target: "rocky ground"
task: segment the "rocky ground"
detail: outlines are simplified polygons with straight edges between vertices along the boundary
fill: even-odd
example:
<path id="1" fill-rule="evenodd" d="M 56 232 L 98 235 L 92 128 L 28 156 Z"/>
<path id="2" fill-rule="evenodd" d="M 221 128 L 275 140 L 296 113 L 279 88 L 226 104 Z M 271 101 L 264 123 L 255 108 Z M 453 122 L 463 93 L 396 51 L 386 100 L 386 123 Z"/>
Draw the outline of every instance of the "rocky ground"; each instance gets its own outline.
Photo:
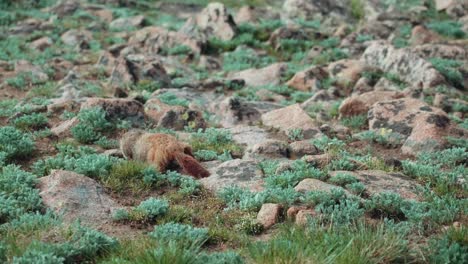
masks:
<path id="1" fill-rule="evenodd" d="M 0 1 L 0 263 L 463 263 L 468 263 L 467 203 L 468 119 L 468 2 L 461 0 L 330 0 L 247 0 L 213 2 L 206 0 L 149 1 L 115 0 L 50 0 L 30 1 Z M 123 158 L 118 142 L 124 133 L 135 128 L 154 133 L 169 133 L 192 147 L 194 155 L 212 175 L 199 180 L 183 174 L 177 166 L 163 173 L 148 163 Z"/>

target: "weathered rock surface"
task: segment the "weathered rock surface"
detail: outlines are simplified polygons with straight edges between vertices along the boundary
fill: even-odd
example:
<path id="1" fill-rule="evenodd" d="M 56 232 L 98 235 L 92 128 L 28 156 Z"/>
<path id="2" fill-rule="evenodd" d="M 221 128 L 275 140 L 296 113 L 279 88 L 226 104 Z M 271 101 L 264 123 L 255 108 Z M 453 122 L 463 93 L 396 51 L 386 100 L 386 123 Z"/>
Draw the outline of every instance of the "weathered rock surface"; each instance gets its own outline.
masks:
<path id="1" fill-rule="evenodd" d="M 383 192 L 393 192 L 398 194 L 402 197 L 406 199 L 411 199 L 416 200 L 420 198 L 420 196 L 417 192 L 417 188 L 421 187 L 419 184 L 412 180 L 407 176 L 400 173 L 390 173 L 378 170 L 367 170 L 363 171 L 355 171 L 351 172 L 347 171 L 333 171 L 328 174 L 332 177 L 340 173 L 344 173 L 349 174 L 354 176 L 362 183 L 366 186 L 366 190 L 371 196 L 376 195 Z"/>
<path id="2" fill-rule="evenodd" d="M 367 63 L 368 65 L 380 68 L 385 71 L 396 74 L 402 78 L 407 82 L 415 86 L 422 85 L 423 88 L 429 88 L 445 84 L 445 78 L 428 62 L 418 56 L 407 49 L 397 49 L 390 45 L 380 42 L 373 42 L 365 51 L 361 59 Z"/>
<path id="3" fill-rule="evenodd" d="M 112 211 L 119 208 L 118 204 L 109 197 L 104 191 L 102 187 L 94 180 L 88 177 L 73 172 L 60 170 L 53 170 L 50 175 L 39 179 L 38 189 L 45 205 L 58 213 L 62 213 L 65 221 L 71 223 L 80 218 L 82 224 L 96 227 L 111 222 Z"/>
<path id="4" fill-rule="evenodd" d="M 330 184 L 324 182 L 316 179 L 310 178 L 308 178 L 303 180 L 296 185 L 294 189 L 299 192 L 320 191 L 324 191 L 328 192 L 332 190 L 330 189 L 336 188 L 340 188 L 340 187 Z"/>
<path id="5" fill-rule="evenodd" d="M 340 116 L 345 117 L 366 114 L 371 106 L 377 102 L 395 99 L 403 97 L 403 93 L 390 91 L 373 91 L 365 93 L 356 96 L 352 96 L 345 99 L 341 104 L 339 110 Z"/>
<path id="6" fill-rule="evenodd" d="M 306 92 L 320 89 L 324 85 L 321 83 L 329 77 L 328 71 L 321 67 L 316 66 L 312 66 L 312 67 L 302 71 L 296 73 L 286 84 L 291 87 L 302 91 L 306 91 Z"/>
<path id="7" fill-rule="evenodd" d="M 266 140 L 266 141 L 259 143 L 249 147 L 247 151 L 251 154 L 255 156 L 256 155 L 261 155 L 274 158 L 278 158 L 289 157 L 290 155 L 290 150 L 288 145 L 286 142 L 278 140 Z"/>
<path id="8" fill-rule="evenodd" d="M 206 39 L 210 37 L 216 37 L 222 40 L 231 40 L 235 36 L 237 29 L 236 25 L 232 17 L 228 12 L 226 8 L 223 4 L 219 3 L 211 3 L 197 15 L 194 17 L 190 18 L 179 31 L 199 39 L 201 38 Z"/>
<path id="9" fill-rule="evenodd" d="M 144 121 L 145 117 L 144 107 L 141 103 L 135 100 L 127 99 L 114 98 L 110 99 L 104 98 L 89 98 L 81 105 L 81 109 L 87 109 L 97 107 L 101 108 L 105 111 L 108 118 L 116 120 L 116 119 L 120 120 L 124 119 L 131 120 L 135 122 L 139 122 Z"/>
<path id="10" fill-rule="evenodd" d="M 262 224 L 265 229 L 267 229 L 271 227 L 278 222 L 281 213 L 282 207 L 280 204 L 266 203 L 267 204 L 263 204 L 260 210 L 257 215 L 257 221 L 261 224 Z"/>
<path id="11" fill-rule="evenodd" d="M 287 69 L 287 64 L 283 63 L 275 63 L 264 68 L 256 69 L 249 69 L 231 74 L 228 76 L 232 79 L 240 79 L 244 80 L 246 85 L 256 87 L 256 86 L 277 85 L 280 83 L 281 79 L 285 74 Z"/>
<path id="12" fill-rule="evenodd" d="M 383 128 L 388 129 L 401 134 L 407 139 L 402 148 L 403 153 L 410 154 L 415 154 L 424 151 L 433 151 L 441 148 L 445 143 L 445 138 L 451 131 L 452 125 L 446 113 L 440 109 L 432 107 L 423 102 L 416 99 L 407 98 L 380 102 L 374 104 L 368 113 L 369 123 L 369 129 L 376 130 Z"/>
<path id="13" fill-rule="evenodd" d="M 234 159 L 229 161 L 224 162 L 213 168 L 209 169 L 211 175 L 208 177 L 200 180 L 204 187 L 213 191 L 218 191 L 225 187 L 236 185 L 238 186 L 247 188 L 253 191 L 261 191 L 263 188 L 263 180 L 257 162 L 253 160 Z"/>
<path id="14" fill-rule="evenodd" d="M 290 130 L 295 129 L 302 129 L 303 134 L 306 139 L 311 138 L 319 134 L 320 132 L 315 124 L 313 120 L 298 104 L 295 104 L 290 106 L 268 112 L 262 115 L 261 119 L 264 125 L 278 129 L 283 132 L 287 134 Z"/>

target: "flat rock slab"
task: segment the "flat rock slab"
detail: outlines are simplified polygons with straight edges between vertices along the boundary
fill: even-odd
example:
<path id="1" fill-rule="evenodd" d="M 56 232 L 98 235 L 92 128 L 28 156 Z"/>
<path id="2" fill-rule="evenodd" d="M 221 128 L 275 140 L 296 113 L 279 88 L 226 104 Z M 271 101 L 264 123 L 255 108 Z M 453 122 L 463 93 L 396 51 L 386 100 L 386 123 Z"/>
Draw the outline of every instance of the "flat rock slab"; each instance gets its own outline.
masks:
<path id="1" fill-rule="evenodd" d="M 244 145 L 250 146 L 255 144 L 264 142 L 268 140 L 269 138 L 268 132 L 263 129 L 259 127 L 253 126 L 235 126 L 237 127 L 228 128 L 228 129 L 231 133 L 234 141 L 239 144 Z"/>
<path id="2" fill-rule="evenodd" d="M 329 192 L 334 188 L 341 188 L 341 187 L 326 183 L 322 181 L 316 179 L 310 178 L 306 178 L 297 184 L 294 189 L 298 192 L 322 191 Z"/>
<path id="3" fill-rule="evenodd" d="M 366 186 L 366 191 L 372 196 L 384 192 L 393 192 L 398 194 L 405 199 L 409 199 L 418 200 L 419 197 L 416 192 L 417 187 L 420 187 L 420 185 L 414 181 L 409 178 L 409 177 L 399 173 L 389 173 L 384 171 L 376 170 L 365 170 L 363 171 L 335 171 L 329 172 L 330 176 L 334 176 L 340 173 L 345 173 L 350 174 L 354 176 L 362 183 Z"/>
<path id="4" fill-rule="evenodd" d="M 38 189 L 45 205 L 57 212 L 63 214 L 64 221 L 70 223 L 80 218 L 82 224 L 95 227 L 111 222 L 112 218 L 112 211 L 119 208 L 118 204 L 105 193 L 101 185 L 94 180 L 83 175 L 68 171 L 60 170 L 53 170 L 50 175 L 39 179 Z"/>
<path id="5" fill-rule="evenodd" d="M 314 121 L 298 104 L 296 104 L 268 112 L 262 115 L 261 119 L 264 125 L 278 129 L 283 132 L 287 134 L 290 130 L 295 129 L 302 129 L 305 138 L 312 138 L 320 133 Z"/>
<path id="6" fill-rule="evenodd" d="M 253 160 L 233 159 L 222 163 L 215 167 L 209 168 L 211 175 L 208 177 L 200 180 L 204 187 L 215 192 L 230 186 L 237 186 L 246 188 L 252 191 L 261 191 L 263 188 L 263 179 L 257 162 Z"/>

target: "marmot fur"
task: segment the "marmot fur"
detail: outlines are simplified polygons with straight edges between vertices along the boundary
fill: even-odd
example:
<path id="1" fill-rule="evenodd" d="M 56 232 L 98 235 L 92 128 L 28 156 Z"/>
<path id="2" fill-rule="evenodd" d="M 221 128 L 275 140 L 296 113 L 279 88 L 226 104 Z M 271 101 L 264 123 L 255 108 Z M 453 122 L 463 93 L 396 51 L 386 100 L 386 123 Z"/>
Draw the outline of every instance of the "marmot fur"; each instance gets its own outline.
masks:
<path id="1" fill-rule="evenodd" d="M 169 167 L 170 165 L 177 164 L 182 168 L 182 173 L 190 175 L 196 178 L 201 178 L 208 177 L 209 173 L 193 156 L 191 147 L 188 145 L 178 141 L 175 137 L 167 134 L 156 133 L 147 133 L 143 131 L 133 130 L 124 134 L 120 142 L 120 148 L 125 158 L 147 162 L 156 165 L 161 172 L 165 172 Z"/>

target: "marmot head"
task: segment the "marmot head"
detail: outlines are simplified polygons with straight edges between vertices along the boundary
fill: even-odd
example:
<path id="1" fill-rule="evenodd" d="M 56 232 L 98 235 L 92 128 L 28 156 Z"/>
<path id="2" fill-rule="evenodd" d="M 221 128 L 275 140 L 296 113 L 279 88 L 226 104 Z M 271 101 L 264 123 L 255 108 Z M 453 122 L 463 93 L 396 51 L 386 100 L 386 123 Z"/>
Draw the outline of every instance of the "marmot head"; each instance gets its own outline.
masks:
<path id="1" fill-rule="evenodd" d="M 145 132 L 142 130 L 133 129 L 135 130 L 131 130 L 123 135 L 120 141 L 120 148 L 125 158 L 129 159 L 133 158 L 133 149 L 136 144 L 136 142 Z"/>

